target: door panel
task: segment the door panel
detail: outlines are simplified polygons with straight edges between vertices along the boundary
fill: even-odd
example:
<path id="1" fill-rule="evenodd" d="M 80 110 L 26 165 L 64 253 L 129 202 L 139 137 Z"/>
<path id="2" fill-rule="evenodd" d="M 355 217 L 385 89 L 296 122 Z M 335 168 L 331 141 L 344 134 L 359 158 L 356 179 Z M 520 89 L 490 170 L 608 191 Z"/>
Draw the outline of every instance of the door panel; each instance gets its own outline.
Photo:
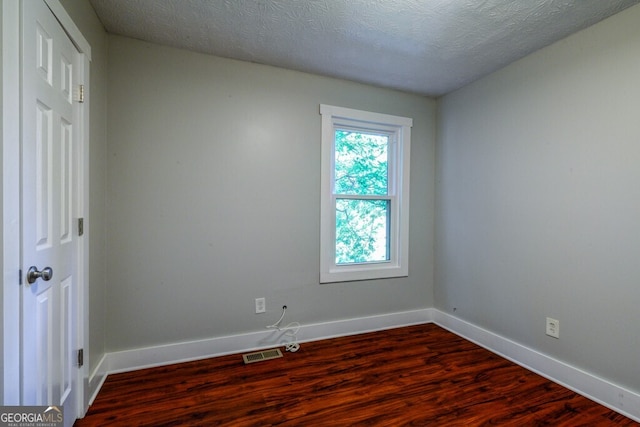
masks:
<path id="1" fill-rule="evenodd" d="M 37 250 L 44 250 L 52 245 L 50 238 L 50 231 L 52 226 L 51 207 L 53 198 L 51 193 L 52 141 L 52 120 L 53 114 L 51 108 L 37 101 L 36 108 L 35 150 L 36 163 L 35 178 L 36 198 L 35 213 L 37 226 L 35 240 Z"/>
<path id="2" fill-rule="evenodd" d="M 73 331 L 73 320 L 70 315 L 73 311 L 72 309 L 73 299 L 73 284 L 72 277 L 68 277 L 61 281 L 61 289 L 60 310 L 62 317 L 61 327 L 59 332 L 60 352 L 61 361 L 74 361 L 73 355 L 74 349 L 70 347 L 74 341 L 70 338 Z M 62 363 L 61 368 L 61 401 L 66 401 L 73 391 L 73 380 L 72 376 L 75 368 L 72 363 Z"/>
<path id="3" fill-rule="evenodd" d="M 53 300 L 52 289 L 49 288 L 36 294 L 36 310 L 35 315 L 37 327 L 36 334 L 45 338 L 37 341 L 37 348 L 35 368 L 33 371 L 37 374 L 37 378 L 49 378 L 49 373 L 53 369 L 50 365 L 50 359 L 45 356 L 51 352 L 52 344 L 50 338 L 53 334 L 52 328 L 53 324 L 52 315 L 54 311 L 52 306 Z M 41 381 L 36 390 L 35 400 L 34 404 L 41 404 L 48 401 L 52 398 L 53 390 L 53 385 L 52 381 Z"/>

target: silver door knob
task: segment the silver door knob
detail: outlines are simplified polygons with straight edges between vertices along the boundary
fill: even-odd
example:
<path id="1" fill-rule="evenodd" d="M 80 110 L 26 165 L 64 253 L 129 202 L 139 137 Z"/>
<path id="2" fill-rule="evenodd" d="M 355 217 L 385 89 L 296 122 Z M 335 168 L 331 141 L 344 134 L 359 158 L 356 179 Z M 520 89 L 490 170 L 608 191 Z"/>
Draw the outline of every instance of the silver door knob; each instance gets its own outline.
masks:
<path id="1" fill-rule="evenodd" d="M 52 278 L 53 274 L 53 270 L 49 267 L 44 268 L 42 271 L 38 271 L 36 266 L 31 266 L 27 272 L 27 276 L 26 276 L 28 284 L 33 284 L 37 279 L 42 278 L 43 281 L 48 281 Z"/>

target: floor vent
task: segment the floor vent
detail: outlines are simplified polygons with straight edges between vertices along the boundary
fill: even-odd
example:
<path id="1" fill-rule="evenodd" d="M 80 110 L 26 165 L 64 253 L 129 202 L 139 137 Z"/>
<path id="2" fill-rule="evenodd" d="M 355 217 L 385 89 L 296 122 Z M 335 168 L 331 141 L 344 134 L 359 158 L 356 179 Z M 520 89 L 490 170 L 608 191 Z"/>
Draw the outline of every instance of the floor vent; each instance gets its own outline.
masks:
<path id="1" fill-rule="evenodd" d="M 263 361 L 279 358 L 283 357 L 283 355 L 279 349 L 268 349 L 270 350 L 265 350 L 257 352 L 245 354 L 243 355 L 244 363 L 246 364 Z"/>

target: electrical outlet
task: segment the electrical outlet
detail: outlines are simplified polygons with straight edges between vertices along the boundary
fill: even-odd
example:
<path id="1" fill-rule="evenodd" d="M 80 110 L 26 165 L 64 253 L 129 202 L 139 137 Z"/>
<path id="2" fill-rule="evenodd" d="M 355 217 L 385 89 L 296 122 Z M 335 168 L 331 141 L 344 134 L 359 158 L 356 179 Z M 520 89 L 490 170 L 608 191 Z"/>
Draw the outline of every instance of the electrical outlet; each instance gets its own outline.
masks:
<path id="1" fill-rule="evenodd" d="M 559 320 L 547 317 L 546 320 L 546 335 L 559 339 Z"/>
<path id="2" fill-rule="evenodd" d="M 255 313 L 257 314 L 261 313 L 265 313 L 266 309 L 266 302 L 265 298 L 256 298 L 255 301 Z"/>

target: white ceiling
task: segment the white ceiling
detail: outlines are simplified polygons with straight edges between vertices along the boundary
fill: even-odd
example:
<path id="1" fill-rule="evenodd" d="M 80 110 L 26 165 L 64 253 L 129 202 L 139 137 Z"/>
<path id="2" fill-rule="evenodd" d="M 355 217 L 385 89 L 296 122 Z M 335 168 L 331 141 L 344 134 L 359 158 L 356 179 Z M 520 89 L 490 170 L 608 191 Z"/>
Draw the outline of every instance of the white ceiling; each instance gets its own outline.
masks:
<path id="1" fill-rule="evenodd" d="M 635 4 L 640 0 L 90 0 L 108 32 L 161 44 L 214 55 L 351 80 L 425 95 L 438 96 L 459 88 L 526 55 Z"/>

